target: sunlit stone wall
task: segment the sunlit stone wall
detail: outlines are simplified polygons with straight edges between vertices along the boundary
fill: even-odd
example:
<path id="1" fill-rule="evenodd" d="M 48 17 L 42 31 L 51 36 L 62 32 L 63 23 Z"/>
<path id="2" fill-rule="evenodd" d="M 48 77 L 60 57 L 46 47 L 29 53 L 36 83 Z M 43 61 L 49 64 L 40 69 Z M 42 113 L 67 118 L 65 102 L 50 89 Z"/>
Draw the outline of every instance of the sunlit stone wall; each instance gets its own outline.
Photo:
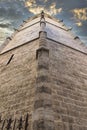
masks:
<path id="1" fill-rule="evenodd" d="M 52 41 L 48 41 L 50 49 L 50 71 L 51 81 L 52 95 L 52 102 L 54 114 L 55 130 L 86 130 L 87 128 L 87 55 L 75 50 L 65 46 Z"/>

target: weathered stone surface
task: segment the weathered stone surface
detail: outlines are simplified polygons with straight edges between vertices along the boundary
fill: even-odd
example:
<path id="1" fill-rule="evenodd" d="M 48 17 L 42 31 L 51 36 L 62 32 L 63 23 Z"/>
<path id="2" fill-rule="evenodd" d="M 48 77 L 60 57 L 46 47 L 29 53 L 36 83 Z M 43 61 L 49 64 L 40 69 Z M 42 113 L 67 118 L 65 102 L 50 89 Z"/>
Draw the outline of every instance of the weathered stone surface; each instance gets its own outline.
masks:
<path id="1" fill-rule="evenodd" d="M 87 55 L 84 54 L 69 48 L 57 43 L 50 40 L 48 40 L 50 53 L 50 62 L 49 66 L 51 79 L 52 95 L 53 95 L 52 101 L 54 113 L 54 121 L 56 125 L 56 130 L 58 129 L 63 130 L 78 130 L 82 129 L 82 130 L 87 128 L 87 119 L 86 115 L 87 111 Z M 67 128 L 65 128 L 63 124 L 67 124 Z M 56 115 L 60 115 L 60 119 L 59 116 Z M 57 121 L 58 119 L 58 123 Z M 59 123 L 60 122 L 62 123 Z M 60 124 L 62 125 L 59 125 Z"/>
<path id="2" fill-rule="evenodd" d="M 61 28 L 56 30 L 60 32 L 56 34 L 54 38 L 49 29 L 48 30 L 48 34 L 52 39 L 49 40 L 46 36 L 44 31 L 40 32 L 40 34 L 37 40 L 34 40 L 28 43 L 23 45 L 23 43 L 16 42 L 16 44 L 12 41 L 9 42 L 13 44 L 8 44 L 5 49 L 11 49 L 10 47 L 14 47 L 11 50 L 0 55 L 0 112 L 1 116 L 0 121 L 0 127 L 3 130 L 9 130 L 7 129 L 16 130 L 87 130 L 87 54 L 80 50 L 74 48 L 75 44 L 72 39 L 72 36 L 68 35 L 67 29 L 59 27 Z M 62 44 L 57 42 L 55 42 L 52 40 L 58 36 L 56 35 L 60 35 L 60 40 L 62 40 L 62 36 L 64 37 L 63 41 L 64 43 L 64 38 L 66 43 Z M 24 28 L 22 27 L 20 31 L 26 30 L 26 27 L 31 26 L 30 22 L 29 24 L 25 24 Z M 53 25 L 53 32 L 56 33 L 55 29 L 56 29 L 57 23 L 53 22 L 56 26 Z M 21 40 L 21 34 L 24 32 L 19 32 L 18 37 L 20 40 L 16 39 L 19 41 Z M 54 21 L 52 20 L 45 19 L 49 22 Z M 71 39 L 70 46 L 69 45 L 69 39 Z M 28 34 L 27 30 L 24 37 Z M 71 49 L 71 41 L 73 46 Z M 83 48 L 80 44 L 76 46 L 79 46 Z M 29 41 L 29 36 L 28 39 L 24 39 Z M 28 117 L 27 115 L 28 112 Z"/>
<path id="3" fill-rule="evenodd" d="M 35 90 L 36 72 L 36 50 L 38 47 L 38 40 L 31 43 L 27 44 L 26 45 L 13 50 L 0 56 L 0 113 L 2 116 L 3 117 L 4 115 L 4 119 L 11 115 L 13 119 L 18 118 L 22 115 L 22 116 L 28 113 L 29 113 L 29 129 L 31 130 L 32 126 L 32 116 L 34 100 Z M 14 54 L 14 55 L 11 61 L 8 65 L 6 65 L 9 59 L 12 54 Z"/>
<path id="4" fill-rule="evenodd" d="M 51 88 L 45 85 L 44 87 L 43 85 L 38 87 L 37 86 L 36 93 L 46 93 L 51 94 Z"/>

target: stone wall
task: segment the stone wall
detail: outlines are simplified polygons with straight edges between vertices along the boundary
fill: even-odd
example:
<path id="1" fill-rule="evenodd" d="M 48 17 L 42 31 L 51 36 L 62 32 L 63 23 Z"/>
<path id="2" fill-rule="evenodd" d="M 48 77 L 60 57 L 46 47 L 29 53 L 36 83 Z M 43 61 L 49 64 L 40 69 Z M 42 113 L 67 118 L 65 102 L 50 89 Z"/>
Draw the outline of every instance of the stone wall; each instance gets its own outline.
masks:
<path id="1" fill-rule="evenodd" d="M 42 32 L 40 34 L 40 39 L 33 41 L 28 44 L 23 45 L 10 51 L 0 55 L 0 112 L 1 116 L 0 121 L 0 129 L 3 130 L 87 130 L 87 55 L 71 48 L 55 42 L 51 40 L 46 39 L 46 33 Z"/>
<path id="2" fill-rule="evenodd" d="M 48 39 L 49 46 L 50 52 L 49 50 L 50 66 L 51 85 L 50 87 L 52 88 L 52 101 L 54 114 L 55 130 L 87 130 L 87 55 L 86 55 L 75 50 L 65 46 L 52 41 L 49 41 Z"/>
<path id="3" fill-rule="evenodd" d="M 36 50 L 38 47 L 38 40 L 37 40 L 30 43 L 12 50 L 8 52 L 1 55 L 0 56 L 0 113 L 2 122 L 1 120 L 0 123 L 0 130 L 3 126 L 3 130 L 7 129 L 7 125 L 10 124 L 12 130 L 18 129 L 20 123 L 20 128 L 22 127 L 21 125 L 23 125 L 23 127 L 24 129 L 26 123 L 27 113 L 28 115 L 28 129 L 31 130 L 32 128 L 32 116 L 34 100 L 35 92 L 36 73 Z M 21 117 L 22 119 L 24 121 L 21 121 Z M 11 121 L 12 120 L 13 120 L 11 124 L 10 123 Z M 16 119 L 16 123 L 15 124 L 15 119 Z M 10 121 L 9 123 L 9 119 L 11 119 Z M 14 126 L 15 125 L 15 128 L 13 128 Z M 5 120 L 5 124 L 4 122 Z M 24 130 L 26 130 L 25 128 Z M 23 124 L 24 122 L 24 125 Z"/>

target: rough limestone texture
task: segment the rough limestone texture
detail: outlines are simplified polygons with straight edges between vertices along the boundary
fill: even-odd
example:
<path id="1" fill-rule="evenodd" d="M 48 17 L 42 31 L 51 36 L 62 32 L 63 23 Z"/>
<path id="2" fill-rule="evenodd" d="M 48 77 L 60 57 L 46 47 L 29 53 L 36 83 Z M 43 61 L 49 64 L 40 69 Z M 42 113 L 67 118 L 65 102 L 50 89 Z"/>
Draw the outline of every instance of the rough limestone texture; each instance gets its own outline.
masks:
<path id="1" fill-rule="evenodd" d="M 54 114 L 55 130 L 87 130 L 87 55 L 84 54 L 74 50 L 62 45 L 52 41 L 48 41 L 50 49 L 49 55 L 50 57 L 50 66 L 51 86 L 50 86 L 52 89 L 52 103 Z"/>
<path id="2" fill-rule="evenodd" d="M 2 120 L 7 119 L 9 119 L 11 116 L 13 120 L 16 119 L 18 123 L 18 121 L 22 115 L 24 121 L 24 119 L 28 112 L 29 116 L 29 130 L 31 130 L 32 125 L 31 124 L 32 114 L 34 101 L 35 93 L 36 72 L 36 50 L 38 47 L 38 40 L 37 40 L 33 42 L 25 45 L 16 49 L 13 50 L 0 56 L 0 115 L 2 116 Z M 13 53 L 14 55 L 12 59 L 8 65 L 8 62 L 9 60 L 12 55 Z M 1 127 L 2 127 L 3 120 L 1 123 Z M 4 129 L 6 128 L 7 122 L 6 123 Z M 16 127 L 14 128 L 17 128 L 17 124 L 16 122 Z M 11 123 L 13 123 L 12 126 L 13 127 L 14 122 Z M 0 129 L 1 130 L 1 128 Z"/>
<path id="3" fill-rule="evenodd" d="M 87 54 L 84 48 L 87 48 L 82 46 L 78 49 L 73 46 L 69 46 L 69 42 L 67 38 L 68 46 L 65 39 L 66 44 L 58 42 L 58 39 L 54 41 L 53 37 L 48 37 L 48 33 L 44 31 L 46 25 L 45 20 L 40 23 L 42 31 L 39 32 L 37 39 L 32 39 L 32 41 L 26 42 L 22 44 L 18 41 L 19 44 L 15 46 L 15 42 L 13 42 L 15 38 L 9 43 L 7 45 L 8 50 L 6 52 L 5 48 L 0 55 L 0 130 L 87 130 Z M 10 48 L 13 44 L 16 48 Z M 55 38 L 57 36 L 54 31 Z M 18 38 L 22 41 L 21 37 Z M 26 28 L 29 25 L 25 25 Z M 67 34 L 62 34 L 65 36 Z M 62 39 L 62 36 L 59 38 Z M 12 45 L 10 44 L 12 41 Z"/>

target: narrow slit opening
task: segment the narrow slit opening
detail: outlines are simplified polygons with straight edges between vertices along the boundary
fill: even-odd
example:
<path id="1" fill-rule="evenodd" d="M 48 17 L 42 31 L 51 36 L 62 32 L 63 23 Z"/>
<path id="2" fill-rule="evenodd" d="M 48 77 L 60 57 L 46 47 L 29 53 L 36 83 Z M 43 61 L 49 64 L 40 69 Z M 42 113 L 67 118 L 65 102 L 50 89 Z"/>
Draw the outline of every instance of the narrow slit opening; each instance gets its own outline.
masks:
<path id="1" fill-rule="evenodd" d="M 12 54 L 8 61 L 6 65 L 8 65 L 11 61 L 14 55 L 15 54 Z"/>

